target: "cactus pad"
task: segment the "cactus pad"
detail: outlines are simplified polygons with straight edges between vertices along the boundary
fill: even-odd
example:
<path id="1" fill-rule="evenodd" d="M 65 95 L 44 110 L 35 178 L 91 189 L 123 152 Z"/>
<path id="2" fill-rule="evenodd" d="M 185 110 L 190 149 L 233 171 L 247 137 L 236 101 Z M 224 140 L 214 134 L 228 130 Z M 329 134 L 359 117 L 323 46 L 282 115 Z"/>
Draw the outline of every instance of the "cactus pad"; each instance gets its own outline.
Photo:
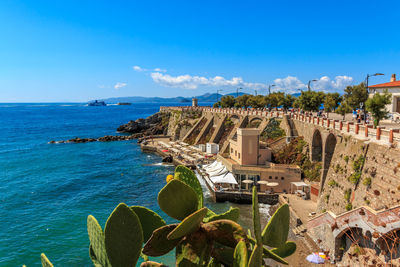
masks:
<path id="1" fill-rule="evenodd" d="M 287 257 L 293 254 L 296 250 L 296 243 L 291 241 L 287 241 L 284 246 L 278 247 L 280 248 L 275 248 L 271 250 L 274 253 L 283 258 Z"/>
<path id="2" fill-rule="evenodd" d="M 244 229 L 238 224 L 232 221 L 228 220 L 218 220 L 216 221 L 210 222 L 202 225 L 201 228 L 206 232 L 208 237 L 213 240 L 223 245 L 235 248 L 238 242 L 242 240 L 247 240 L 247 238 Z"/>
<path id="3" fill-rule="evenodd" d="M 231 266 L 233 265 L 234 255 L 234 248 L 224 246 L 216 242 L 214 242 L 214 246 L 212 252 L 212 257 L 216 259 L 217 261 L 221 263 L 225 266 Z"/>
<path id="4" fill-rule="evenodd" d="M 209 216 L 210 217 L 206 216 L 206 217 L 204 220 L 204 222 L 209 222 L 218 220 L 223 219 L 231 220 L 235 222 L 237 222 L 239 215 L 240 210 L 238 208 L 234 208 L 230 207 L 230 209 L 224 213 L 220 214 L 217 215 L 217 214 Z M 207 215 L 209 214 L 208 212 Z"/>
<path id="5" fill-rule="evenodd" d="M 253 251 L 252 252 L 249 260 L 248 267 L 258 267 L 262 266 L 263 258 L 263 248 L 261 244 L 261 246 L 257 244 L 256 244 Z"/>
<path id="6" fill-rule="evenodd" d="M 203 193 L 201 185 L 196 176 L 194 172 L 188 168 L 182 165 L 180 165 L 176 167 L 175 172 L 175 179 L 177 179 L 183 182 L 187 185 L 191 187 L 196 193 L 198 198 L 198 209 L 202 208 L 204 204 L 202 203 L 204 202 L 203 197 Z"/>
<path id="7" fill-rule="evenodd" d="M 151 210 L 141 206 L 131 206 L 130 209 L 133 210 L 140 220 L 143 232 L 144 244 L 150 238 L 154 230 L 166 225 L 165 221 L 155 212 Z"/>
<path id="8" fill-rule="evenodd" d="M 53 264 L 52 264 L 44 253 L 41 254 L 41 259 L 42 267 L 54 267 Z"/>
<path id="9" fill-rule="evenodd" d="M 177 244 L 181 241 L 181 237 L 180 239 L 170 240 L 167 239 L 168 234 L 169 234 L 176 228 L 178 224 L 170 224 L 172 225 L 167 225 L 155 230 L 150 238 L 144 246 L 143 250 L 143 254 L 150 256 L 157 257 L 163 255 L 167 253 L 177 246 Z"/>
<path id="10" fill-rule="evenodd" d="M 197 231 L 185 237 L 178 245 L 176 249 L 176 266 L 179 267 L 201 266 L 205 266 L 209 261 L 212 247 L 212 243 L 209 242 L 205 233 L 200 231 Z"/>
<path id="11" fill-rule="evenodd" d="M 94 253 L 92 246 L 90 244 L 89 249 L 89 255 L 91 259 L 94 266 L 97 267 L 102 267 L 107 266 L 109 265 L 104 265 L 99 262 L 95 254 Z"/>
<path id="12" fill-rule="evenodd" d="M 288 265 L 288 262 L 286 261 L 282 258 L 276 254 L 264 247 L 263 248 L 263 254 L 264 258 L 270 258 L 274 260 L 283 264 Z M 253 238 L 249 237 L 250 244 L 254 246 L 256 245 L 256 241 Z"/>
<path id="13" fill-rule="evenodd" d="M 272 247 L 277 248 L 282 246 L 286 243 L 289 231 L 290 216 L 289 207 L 287 204 L 284 204 L 276 210 L 276 211 L 273 215 L 264 229 L 262 234 L 262 238 L 263 244 Z"/>
<path id="14" fill-rule="evenodd" d="M 171 240 L 179 238 L 187 235 L 190 234 L 199 229 L 201 223 L 207 212 L 207 208 L 203 208 L 186 217 L 170 234 L 166 237 Z"/>
<path id="15" fill-rule="evenodd" d="M 135 266 L 141 252 L 143 240 L 143 235 L 140 221 L 137 215 L 124 203 L 120 203 L 111 214 L 106 223 L 105 230 L 105 246 L 110 264 L 114 267 Z"/>
<path id="16" fill-rule="evenodd" d="M 140 266 L 141 267 L 169 267 L 165 265 L 164 264 L 151 261 L 145 261 L 147 262 L 143 262 Z"/>
<path id="17" fill-rule="evenodd" d="M 244 241 L 240 241 L 236 246 L 234 252 L 234 256 L 233 267 L 247 267 L 248 255 L 246 244 Z"/>
<path id="18" fill-rule="evenodd" d="M 176 179 L 174 179 L 162 188 L 158 195 L 158 202 L 161 209 L 169 216 L 178 220 L 182 220 L 189 215 L 196 211 L 198 207 L 198 202 L 197 197 L 195 191 L 191 187 L 180 181 Z"/>
<path id="19" fill-rule="evenodd" d="M 101 227 L 95 217 L 91 215 L 89 215 L 87 219 L 87 229 L 92 250 L 96 260 L 102 265 L 105 266 L 109 265 L 108 259 L 105 247 L 105 239 L 103 231 Z"/>
<path id="20" fill-rule="evenodd" d="M 254 234 L 256 239 L 257 245 L 262 247 L 261 228 L 259 211 L 258 200 L 257 188 L 254 186 L 253 185 L 252 200 L 252 210 L 253 220 Z"/>

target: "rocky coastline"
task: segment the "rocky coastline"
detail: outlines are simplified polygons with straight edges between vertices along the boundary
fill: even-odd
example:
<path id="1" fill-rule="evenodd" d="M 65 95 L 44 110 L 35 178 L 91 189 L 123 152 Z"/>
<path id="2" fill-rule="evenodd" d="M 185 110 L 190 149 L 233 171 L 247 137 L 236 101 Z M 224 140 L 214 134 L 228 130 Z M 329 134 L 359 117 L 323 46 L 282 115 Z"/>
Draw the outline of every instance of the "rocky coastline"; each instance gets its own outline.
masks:
<path id="1" fill-rule="evenodd" d="M 138 119 L 134 121 L 129 121 L 128 123 L 121 125 L 116 130 L 121 133 L 130 134 L 128 135 L 107 135 L 102 137 L 96 138 L 83 138 L 77 137 L 67 140 L 61 140 L 57 141 L 53 140 L 48 143 L 50 144 L 73 143 L 103 142 L 120 141 L 125 141 L 130 140 L 137 139 L 141 140 L 143 137 L 148 136 L 167 135 L 169 117 L 169 113 L 162 113 L 158 112 L 144 119 L 142 118 Z"/>

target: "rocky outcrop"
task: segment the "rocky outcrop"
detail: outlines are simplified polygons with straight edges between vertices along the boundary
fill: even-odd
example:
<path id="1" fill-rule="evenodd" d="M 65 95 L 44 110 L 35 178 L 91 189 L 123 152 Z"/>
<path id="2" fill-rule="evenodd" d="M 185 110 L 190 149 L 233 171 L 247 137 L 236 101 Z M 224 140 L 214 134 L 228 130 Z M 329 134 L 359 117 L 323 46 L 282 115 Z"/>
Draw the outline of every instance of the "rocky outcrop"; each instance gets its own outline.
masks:
<path id="1" fill-rule="evenodd" d="M 166 134 L 168 129 L 168 125 L 170 113 L 163 113 L 159 112 L 144 119 L 138 119 L 134 121 L 131 121 L 118 127 L 117 131 L 132 134 L 136 138 L 143 136 L 150 135 L 155 135 Z"/>
<path id="2" fill-rule="evenodd" d="M 95 142 L 97 141 L 102 142 L 119 141 L 123 141 L 135 139 L 136 138 L 132 135 L 126 136 L 114 136 L 108 135 L 98 138 L 81 138 L 77 137 L 72 139 L 66 140 L 55 141 L 53 140 L 49 142 L 50 144 L 69 143 L 80 143 Z"/>

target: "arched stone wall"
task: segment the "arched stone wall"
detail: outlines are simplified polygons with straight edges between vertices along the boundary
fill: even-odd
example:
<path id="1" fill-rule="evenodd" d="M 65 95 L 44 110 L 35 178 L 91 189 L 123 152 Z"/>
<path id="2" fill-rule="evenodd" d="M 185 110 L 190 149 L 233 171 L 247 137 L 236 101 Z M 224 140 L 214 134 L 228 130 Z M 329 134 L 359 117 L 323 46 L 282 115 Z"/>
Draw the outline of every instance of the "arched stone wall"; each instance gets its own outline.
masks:
<path id="1" fill-rule="evenodd" d="M 327 175 L 329 169 L 331 164 L 331 161 L 333 157 L 337 141 L 335 134 L 329 133 L 325 140 L 324 144 L 323 157 L 323 167 L 321 177 L 321 191 L 322 191 Z"/>
<path id="2" fill-rule="evenodd" d="M 315 130 L 312 137 L 311 146 L 311 160 L 314 161 L 322 161 L 323 159 L 323 144 L 321 132 L 319 130 Z"/>

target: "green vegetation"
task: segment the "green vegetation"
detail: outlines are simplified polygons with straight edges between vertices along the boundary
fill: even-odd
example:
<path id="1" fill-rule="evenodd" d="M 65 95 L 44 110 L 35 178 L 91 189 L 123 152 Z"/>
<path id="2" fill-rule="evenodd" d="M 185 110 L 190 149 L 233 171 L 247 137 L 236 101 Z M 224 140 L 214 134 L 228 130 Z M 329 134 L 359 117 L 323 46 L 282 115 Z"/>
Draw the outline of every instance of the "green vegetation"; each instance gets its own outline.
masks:
<path id="1" fill-rule="evenodd" d="M 284 258 L 293 254 L 296 250 L 296 244 L 288 240 L 290 213 L 287 203 L 278 208 L 262 231 L 259 212 L 257 189 L 253 187 L 252 203 L 254 238 L 249 234 L 237 223 L 240 211 L 236 208 L 232 208 L 228 211 L 218 215 L 203 206 L 202 191 L 197 179 L 192 171 L 183 166 L 178 166 L 175 172 L 174 179 L 170 180 L 160 191 L 158 197 L 158 203 L 162 211 L 180 222 L 168 225 L 156 212 L 140 206 L 130 207 L 121 202 L 108 218 L 103 232 L 97 220 L 92 215 L 88 216 L 87 224 L 90 243 L 89 252 L 90 257 L 95 267 L 118 266 L 136 266 L 140 256 L 145 260 L 140 266 L 159 267 L 166 265 L 150 261 L 148 257 L 156 257 L 164 255 L 176 248 L 176 266 L 262 266 L 263 260 L 269 258 L 281 264 L 288 264 Z M 41 259 L 43 267 L 49 267 L 53 266 L 43 253 Z"/>
<path id="2" fill-rule="evenodd" d="M 331 112 L 335 110 L 339 105 L 342 100 L 342 98 L 339 93 L 329 93 L 327 94 L 326 94 L 323 102 L 324 106 L 324 108 L 326 111 L 327 112 Z"/>
<path id="3" fill-rule="evenodd" d="M 363 184 L 368 187 L 371 186 L 372 181 L 371 177 L 368 177 L 363 180 Z"/>
<path id="4" fill-rule="evenodd" d="M 339 184 L 334 180 L 330 180 L 328 183 L 329 186 L 332 187 L 337 187 Z"/>
<path id="5" fill-rule="evenodd" d="M 285 136 L 285 132 L 280 126 L 281 122 L 282 121 L 274 118 L 271 118 L 268 123 L 266 127 L 262 133 L 261 134 L 261 140 L 266 141 L 276 140 L 277 139 L 281 137 Z"/>
<path id="6" fill-rule="evenodd" d="M 346 190 L 344 194 L 344 198 L 348 203 L 350 200 L 352 190 L 350 188 Z"/>
<path id="7" fill-rule="evenodd" d="M 345 157 L 344 155 L 344 159 L 347 164 L 349 160 L 349 156 L 347 154 Z"/>
<path id="8" fill-rule="evenodd" d="M 352 86 L 348 86 L 345 88 L 343 98 L 345 105 L 349 106 L 352 109 L 356 109 L 360 107 L 360 103 L 365 103 L 365 102 L 368 98 L 368 93 L 367 91 L 364 83 L 360 83 L 359 85 Z"/>
<path id="9" fill-rule="evenodd" d="M 352 203 L 347 203 L 345 207 L 346 209 L 346 211 L 348 211 L 352 210 L 353 206 L 352 208 Z"/>
<path id="10" fill-rule="evenodd" d="M 283 149 L 273 154 L 275 163 L 282 164 L 294 164 L 299 165 L 301 169 L 304 177 L 311 181 L 319 181 L 320 179 L 322 164 L 321 162 L 311 162 L 309 158 L 309 154 L 305 151 L 303 151 L 307 148 L 307 144 L 302 137 L 297 137 L 299 138 L 292 139 L 290 143 L 286 145 Z"/>
<path id="11" fill-rule="evenodd" d="M 317 111 L 320 109 L 321 105 L 324 101 L 325 94 L 323 92 L 311 91 L 302 91 L 301 95 L 294 101 L 294 105 L 304 110 L 305 111 Z"/>
<path id="12" fill-rule="evenodd" d="M 386 105 L 390 104 L 391 102 L 391 95 L 386 89 L 385 92 L 382 94 L 377 93 L 373 95 L 373 97 L 368 99 L 365 104 L 366 106 L 366 110 L 370 112 L 371 112 L 372 115 L 374 119 L 374 127 L 378 127 L 380 120 L 388 118 L 389 113 L 386 109 Z"/>
<path id="13" fill-rule="evenodd" d="M 350 176 L 349 175 L 348 179 L 351 183 L 356 185 L 356 183 L 357 185 L 361 177 L 361 173 L 360 172 L 356 172 L 354 173 Z"/>

